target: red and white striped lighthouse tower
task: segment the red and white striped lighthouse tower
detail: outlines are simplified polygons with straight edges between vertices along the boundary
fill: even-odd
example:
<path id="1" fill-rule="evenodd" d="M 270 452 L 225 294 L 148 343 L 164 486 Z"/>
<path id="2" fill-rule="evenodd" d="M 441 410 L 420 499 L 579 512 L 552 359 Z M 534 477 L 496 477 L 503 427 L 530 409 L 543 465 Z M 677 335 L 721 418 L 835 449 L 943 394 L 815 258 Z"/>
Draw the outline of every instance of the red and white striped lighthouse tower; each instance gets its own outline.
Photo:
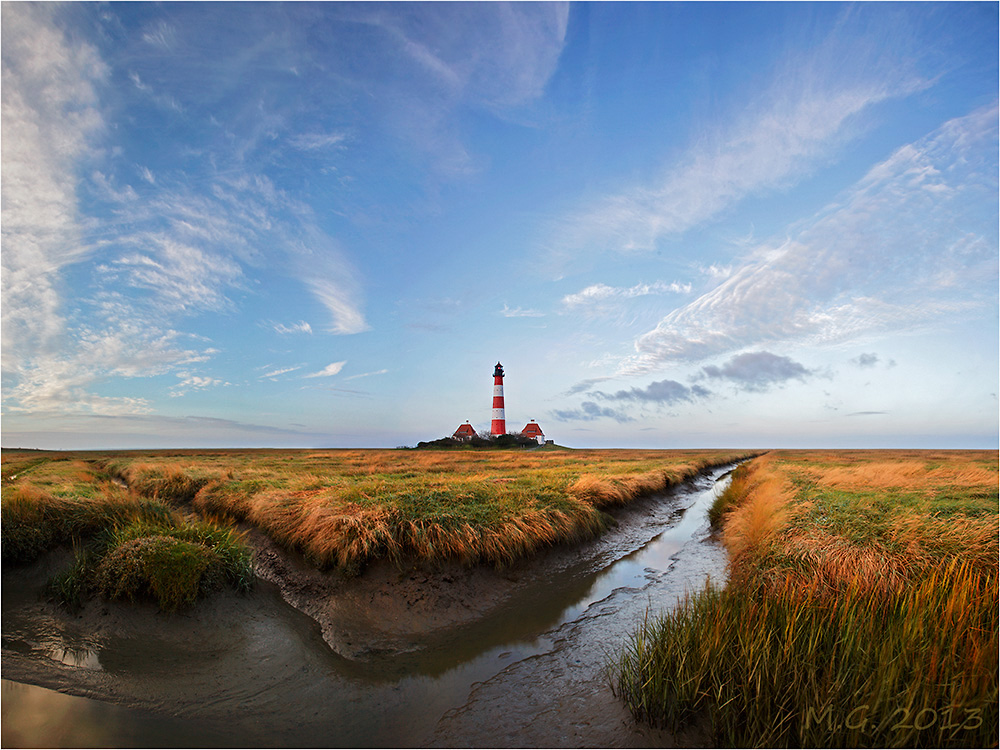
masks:
<path id="1" fill-rule="evenodd" d="M 494 368 L 494 381 L 491 430 L 491 437 L 506 434 L 505 423 L 503 385 L 504 371 L 499 361 Z"/>

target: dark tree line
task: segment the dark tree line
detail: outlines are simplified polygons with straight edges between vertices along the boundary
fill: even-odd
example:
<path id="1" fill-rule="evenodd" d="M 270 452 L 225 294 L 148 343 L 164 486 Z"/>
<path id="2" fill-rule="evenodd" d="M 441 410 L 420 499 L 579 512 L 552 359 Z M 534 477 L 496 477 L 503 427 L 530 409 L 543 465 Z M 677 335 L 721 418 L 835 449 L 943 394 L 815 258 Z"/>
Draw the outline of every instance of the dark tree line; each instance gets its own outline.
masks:
<path id="1" fill-rule="evenodd" d="M 509 433 L 497 436 L 493 436 L 486 433 L 480 433 L 468 440 L 459 440 L 450 436 L 431 441 L 422 441 L 417 444 L 417 449 L 500 448 L 519 448 L 538 447 L 537 439 L 518 433 Z"/>

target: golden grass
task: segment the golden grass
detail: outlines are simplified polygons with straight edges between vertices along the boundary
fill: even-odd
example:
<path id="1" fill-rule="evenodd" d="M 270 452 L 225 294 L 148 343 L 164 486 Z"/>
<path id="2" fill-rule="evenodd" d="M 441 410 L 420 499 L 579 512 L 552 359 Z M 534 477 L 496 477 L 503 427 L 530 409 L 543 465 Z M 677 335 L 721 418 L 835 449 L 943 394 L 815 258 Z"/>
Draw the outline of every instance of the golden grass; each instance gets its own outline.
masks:
<path id="1" fill-rule="evenodd" d="M 738 506 L 729 514 L 724 530 L 723 537 L 732 559 L 734 569 L 740 569 L 744 560 L 764 557 L 779 541 L 780 534 L 785 530 L 789 515 L 788 505 L 793 496 L 789 483 L 777 477 L 767 476 L 760 478 L 751 476 L 751 488 L 744 502 Z"/>
<path id="2" fill-rule="evenodd" d="M 961 461 L 930 469 L 925 461 L 905 460 L 900 462 L 882 461 L 858 465 L 835 465 L 815 469 L 809 473 L 816 482 L 831 488 L 858 489 L 881 489 L 892 488 L 926 490 L 935 485 L 943 483 L 962 487 L 987 486 L 996 479 L 996 472 L 984 466 L 970 466 Z"/>
<path id="3" fill-rule="evenodd" d="M 771 453 L 740 469 L 715 511 L 731 556 L 729 586 L 723 590 L 708 588 L 674 611 L 640 627 L 618 658 L 615 688 L 637 717 L 677 729 L 696 717 L 710 716 L 716 741 L 724 746 L 997 747 L 998 738 L 998 538 L 999 534 L 997 452 L 788 451 Z"/>
<path id="4" fill-rule="evenodd" d="M 468 563 L 506 564 L 551 545 L 584 539 L 600 532 L 609 520 L 603 511 L 649 493 L 660 492 L 710 466 L 730 462 L 741 455 L 730 451 L 567 451 L 563 452 L 334 450 L 303 451 L 118 454 L 103 461 L 106 470 L 148 496 L 186 502 L 207 517 L 235 519 L 253 524 L 281 544 L 301 551 L 317 566 L 356 570 L 374 559 L 456 560 Z"/>
<path id="5" fill-rule="evenodd" d="M 831 590 L 854 588 L 898 591 L 913 580 L 953 558 L 961 558 L 981 569 L 996 569 L 1000 518 L 997 514 L 998 479 L 995 452 L 901 452 L 897 463 L 887 451 L 775 452 L 753 461 L 738 482 L 736 506 L 725 518 L 724 539 L 731 554 L 733 574 L 778 580 L 788 571 L 802 584 L 810 577 Z"/>

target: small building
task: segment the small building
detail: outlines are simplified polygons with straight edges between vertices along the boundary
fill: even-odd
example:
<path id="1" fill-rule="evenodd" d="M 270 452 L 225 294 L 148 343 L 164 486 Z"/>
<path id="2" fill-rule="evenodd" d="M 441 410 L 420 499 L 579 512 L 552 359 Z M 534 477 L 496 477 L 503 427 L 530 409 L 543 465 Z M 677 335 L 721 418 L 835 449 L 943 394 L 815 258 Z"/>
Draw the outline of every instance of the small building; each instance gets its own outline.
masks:
<path id="1" fill-rule="evenodd" d="M 457 440 L 464 441 L 470 441 L 477 433 L 473 426 L 468 421 L 460 426 L 454 433 L 452 437 Z"/>
<path id="2" fill-rule="evenodd" d="M 540 445 L 545 444 L 544 435 L 539 425 L 532 419 L 520 433 L 526 437 L 534 438 Z"/>

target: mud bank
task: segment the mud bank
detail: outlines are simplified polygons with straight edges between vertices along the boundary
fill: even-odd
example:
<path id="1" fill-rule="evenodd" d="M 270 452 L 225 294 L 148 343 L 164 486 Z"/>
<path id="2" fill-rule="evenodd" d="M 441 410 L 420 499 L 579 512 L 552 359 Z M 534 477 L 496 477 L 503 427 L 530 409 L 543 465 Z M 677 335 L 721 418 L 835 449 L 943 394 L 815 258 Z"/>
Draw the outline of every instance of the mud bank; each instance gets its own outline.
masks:
<path id="1" fill-rule="evenodd" d="M 618 525 L 600 538 L 579 546 L 558 548 L 503 570 L 446 566 L 400 569 L 390 565 L 374 566 L 355 579 L 317 572 L 257 534 L 252 535 L 261 582 L 249 596 L 223 593 L 175 616 L 160 613 L 153 607 L 92 602 L 73 616 L 40 597 L 44 581 L 69 560 L 56 554 L 32 567 L 3 571 L 3 678 L 136 709 L 133 719 L 115 719 L 121 732 L 96 744 L 140 746 L 176 746 L 163 722 L 178 722 L 204 736 L 203 746 L 404 747 L 417 746 L 703 746 L 704 736 L 674 737 L 637 725 L 613 695 L 605 668 L 610 654 L 648 610 L 670 607 L 684 592 L 702 585 L 706 576 L 724 577 L 725 553 L 709 540 L 705 515 L 722 469 L 660 496 L 643 499 L 617 512 Z M 18 728 L 7 715 L 9 685 L 5 685 L 4 746 Z M 64 744 L 87 745 L 77 736 Z"/>
<path id="2" fill-rule="evenodd" d="M 278 586 L 285 601 L 319 624 L 323 638 L 334 652 L 353 660 L 402 655 L 443 646 L 454 648 L 472 625 L 508 610 L 524 611 L 524 636 L 554 622 L 573 593 L 573 583 L 608 566 L 611 562 L 642 547 L 648 541 L 650 524 L 662 523 L 663 519 L 653 511 L 667 499 L 682 497 L 701 481 L 721 473 L 719 468 L 709 468 L 693 480 L 664 493 L 638 499 L 611 512 L 617 524 L 610 532 L 582 544 L 557 546 L 503 568 L 445 563 L 397 565 L 385 562 L 370 565 L 360 576 L 351 577 L 313 569 L 300 555 L 281 547 L 253 527 L 246 527 L 246 540 L 254 551 L 255 575 Z"/>

